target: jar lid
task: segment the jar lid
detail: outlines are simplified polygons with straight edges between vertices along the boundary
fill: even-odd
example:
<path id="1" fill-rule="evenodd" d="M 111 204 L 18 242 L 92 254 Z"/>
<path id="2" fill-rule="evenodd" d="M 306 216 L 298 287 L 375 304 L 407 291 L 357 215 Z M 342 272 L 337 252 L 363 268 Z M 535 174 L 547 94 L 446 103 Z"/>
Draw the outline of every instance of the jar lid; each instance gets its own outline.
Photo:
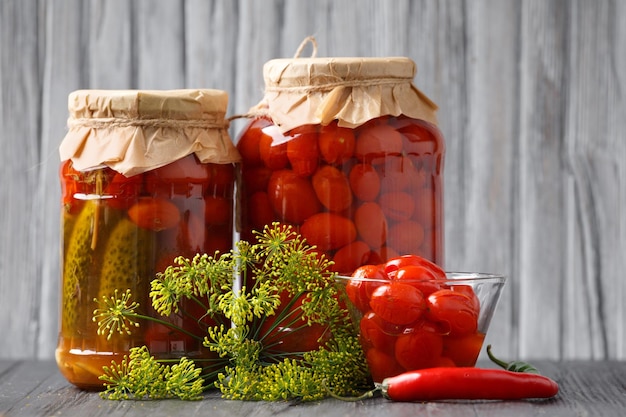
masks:
<path id="1" fill-rule="evenodd" d="M 415 63 L 407 57 L 364 57 L 314 58 L 271 59 L 264 66 L 265 95 L 263 101 L 257 108 L 264 108 L 277 126 L 284 132 L 303 124 L 320 124 L 325 125 L 336 119 L 340 126 L 354 128 L 374 118 L 386 115 L 397 116 L 402 115 L 427 121 L 436 125 L 437 105 L 412 84 L 417 71 Z"/>
<path id="2" fill-rule="evenodd" d="M 183 89 L 177 90 L 77 90 L 68 96 L 68 131 L 59 148 L 61 160 L 72 159 L 75 170 L 85 170 L 107 166 L 127 176 L 135 175 L 173 162 L 194 152 L 201 162 L 228 163 L 240 161 L 240 157 L 228 133 L 228 123 L 225 117 L 229 97 L 225 91 L 205 89 L 199 90 Z"/>

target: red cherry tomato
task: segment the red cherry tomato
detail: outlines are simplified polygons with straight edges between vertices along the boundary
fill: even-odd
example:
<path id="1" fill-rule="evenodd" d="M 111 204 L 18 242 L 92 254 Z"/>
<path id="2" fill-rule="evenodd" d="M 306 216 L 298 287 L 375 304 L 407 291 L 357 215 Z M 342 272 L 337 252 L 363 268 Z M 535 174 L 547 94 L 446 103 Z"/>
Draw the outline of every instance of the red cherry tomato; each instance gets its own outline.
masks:
<path id="1" fill-rule="evenodd" d="M 110 181 L 104 189 L 104 194 L 108 197 L 104 199 L 105 204 L 110 207 L 122 210 L 127 210 L 140 196 L 143 184 L 143 175 L 139 174 L 131 177 L 127 177 L 119 173 L 115 173 Z"/>
<path id="2" fill-rule="evenodd" d="M 252 121 L 242 133 L 238 141 L 237 147 L 244 163 L 248 166 L 254 166 L 262 164 L 262 160 L 260 154 L 260 140 L 263 135 L 262 129 L 272 124 L 271 120 L 262 116 Z"/>
<path id="3" fill-rule="evenodd" d="M 169 200 L 154 198 L 144 197 L 128 209 L 128 215 L 131 220 L 140 227 L 156 231 L 161 231 L 175 227 L 179 222 L 181 218 L 180 212 L 177 206 Z"/>
<path id="4" fill-rule="evenodd" d="M 443 352 L 443 343 L 442 336 L 438 334 L 429 327 L 425 325 L 413 330 L 413 331 L 402 335 L 398 337 L 395 347 L 395 359 L 407 370 L 413 370 L 436 366 Z"/>
<path id="5" fill-rule="evenodd" d="M 370 298 L 370 305 L 373 311 L 384 320 L 390 323 L 400 325 L 406 325 L 415 322 L 423 315 L 426 310 L 426 301 L 421 291 L 412 286 L 398 282 L 391 281 L 390 283 L 381 286 L 375 289 Z"/>
<path id="6" fill-rule="evenodd" d="M 317 170 L 320 152 L 319 150 L 318 135 L 315 127 L 306 125 L 292 130 L 288 134 L 293 137 L 287 143 L 287 156 L 292 169 L 297 174 L 303 176 L 310 176 Z"/>
<path id="7" fill-rule="evenodd" d="M 427 297 L 434 292 L 442 288 L 443 281 L 440 283 L 436 282 L 441 279 L 436 275 L 434 271 L 426 266 L 422 265 L 407 265 L 398 269 L 393 277 L 396 281 L 409 284 L 419 289 L 425 297 Z"/>
<path id="8" fill-rule="evenodd" d="M 249 224 L 253 229 L 262 230 L 264 226 L 272 223 L 274 219 L 274 212 L 268 196 L 266 192 L 259 191 L 254 193 L 248 198 L 246 206 L 247 210 Z"/>
<path id="9" fill-rule="evenodd" d="M 235 165 L 231 163 L 219 164 L 211 163 L 207 163 L 206 166 L 210 174 L 211 179 L 208 185 L 207 195 L 212 195 L 217 197 L 232 198 L 234 190 L 235 176 Z"/>
<path id="10" fill-rule="evenodd" d="M 449 334 L 453 336 L 458 336 L 471 334 L 477 332 L 478 312 L 475 306 L 474 300 L 465 294 L 448 289 L 443 289 L 430 294 L 427 299 L 428 318 L 433 321 L 446 324 L 449 328 Z"/>
<path id="11" fill-rule="evenodd" d="M 374 202 L 365 202 L 358 207 L 354 214 L 354 219 L 358 233 L 362 240 L 369 244 L 371 248 L 379 248 L 387 241 L 388 225 L 387 220 L 380 206 Z"/>
<path id="12" fill-rule="evenodd" d="M 309 244 L 314 245 L 323 252 L 340 248 L 354 241 L 357 236 L 357 231 L 353 221 L 336 213 L 326 212 L 321 212 L 308 217 L 304 222 L 300 228 L 301 235 L 306 239 Z"/>
<path id="13" fill-rule="evenodd" d="M 387 354 L 392 355 L 394 354 L 396 340 L 400 332 L 391 332 L 384 328 L 384 322 L 372 311 L 366 313 L 360 321 L 360 338 L 364 346 L 373 347 Z"/>
<path id="14" fill-rule="evenodd" d="M 366 351 L 366 359 L 370 373 L 374 382 L 380 383 L 386 378 L 398 375 L 404 372 L 404 368 L 395 360 L 394 356 L 385 353 L 375 348 L 371 348 Z"/>
<path id="15" fill-rule="evenodd" d="M 277 170 L 286 168 L 289 162 L 287 154 L 287 144 L 286 139 L 276 125 L 270 125 L 262 128 L 262 134 L 259 141 L 259 151 L 261 159 L 265 166 L 273 170 Z"/>
<path id="16" fill-rule="evenodd" d="M 204 199 L 205 203 L 205 220 L 208 225 L 227 224 L 232 220 L 232 200 L 227 198 L 209 196 Z"/>
<path id="17" fill-rule="evenodd" d="M 389 280 L 383 269 L 374 265 L 365 265 L 356 269 L 352 275 L 353 278 L 368 278 L 372 279 L 371 281 L 358 279 L 350 279 L 346 285 L 346 294 L 357 309 L 364 313 L 370 310 L 370 306 L 369 301 L 372 294 L 378 287 L 384 285 L 384 281 Z"/>
<path id="18" fill-rule="evenodd" d="M 389 260 L 385 263 L 384 270 L 389 275 L 394 275 L 400 268 L 412 265 L 425 267 L 431 270 L 435 274 L 435 278 L 442 279 L 446 278 L 445 271 L 441 267 L 425 258 L 415 255 L 403 255 Z"/>
<path id="19" fill-rule="evenodd" d="M 355 156 L 361 161 L 373 163 L 383 163 L 388 155 L 400 155 L 402 151 L 403 143 L 402 135 L 390 125 L 381 124 L 370 126 L 364 126 L 360 129 L 355 145 Z"/>
<path id="20" fill-rule="evenodd" d="M 350 274 L 360 266 L 365 264 L 368 260 L 370 255 L 370 248 L 365 242 L 358 240 L 346 245 L 337 250 L 333 258 L 333 264 L 330 268 L 332 271 L 344 274 Z"/>
<path id="21" fill-rule="evenodd" d="M 455 337 L 445 337 L 443 345 L 443 355 L 449 358 L 454 362 L 456 366 L 473 366 L 475 365 L 483 344 L 485 336 L 484 334 L 477 332 L 465 336 Z"/>
<path id="22" fill-rule="evenodd" d="M 268 196 L 279 221 L 282 221 L 295 224 L 300 224 L 306 219 L 319 212 L 322 207 L 309 180 L 298 175 L 291 170 L 284 169 L 274 172 L 270 178 L 268 185 Z"/>
<path id="23" fill-rule="evenodd" d="M 347 177 L 338 169 L 330 165 L 326 165 L 316 171 L 312 178 L 312 184 L 316 194 L 321 203 L 329 210 L 335 212 L 340 212 L 347 209 L 352 205 L 353 197 Z"/>
<path id="24" fill-rule="evenodd" d="M 261 325 L 259 339 L 265 348 L 272 351 L 286 353 L 295 353 L 316 350 L 327 340 L 327 328 L 319 324 L 313 324 L 309 325 L 306 320 L 302 317 L 302 303 L 306 295 L 303 295 L 293 302 L 288 294 L 284 292 L 280 294 L 281 303 L 274 315 L 266 317 Z"/>
<path id="25" fill-rule="evenodd" d="M 379 202 L 381 208 L 387 219 L 395 221 L 402 221 L 409 220 L 413 214 L 415 207 L 415 203 L 413 197 L 409 194 L 405 192 L 390 192 L 380 195 Z"/>
<path id="26" fill-rule="evenodd" d="M 322 126 L 319 133 L 319 147 L 322 158 L 329 164 L 341 164 L 351 158 L 354 152 L 355 140 L 354 131 L 349 128 L 338 127 L 336 120 L 326 126 Z"/>
<path id="27" fill-rule="evenodd" d="M 381 179 L 381 189 L 385 192 L 397 192 L 406 190 L 415 181 L 414 178 L 419 178 L 419 174 L 410 158 L 406 156 L 401 155 L 399 156 L 388 156 L 383 164 L 378 167 Z"/>
<path id="28" fill-rule="evenodd" d="M 355 197 L 362 201 L 371 201 L 375 200 L 379 193 L 381 188 L 381 181 L 378 172 L 369 164 L 357 164 L 350 170 L 349 179 L 350 185 Z"/>

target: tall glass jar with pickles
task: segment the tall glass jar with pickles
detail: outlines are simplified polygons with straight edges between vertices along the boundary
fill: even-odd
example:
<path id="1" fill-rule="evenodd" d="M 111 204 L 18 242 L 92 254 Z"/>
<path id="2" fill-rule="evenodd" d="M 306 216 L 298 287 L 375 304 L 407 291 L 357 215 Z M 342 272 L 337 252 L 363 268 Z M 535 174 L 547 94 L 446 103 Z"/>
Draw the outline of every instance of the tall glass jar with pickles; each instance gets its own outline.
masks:
<path id="1" fill-rule="evenodd" d="M 180 90 L 158 91 L 124 90 L 80 90 L 69 94 L 69 131 L 60 146 L 60 179 L 62 191 L 62 244 L 61 317 L 56 359 L 61 372 L 72 384 L 85 389 L 101 389 L 102 366 L 121 359 L 132 347 L 145 345 L 156 358 L 210 359 L 214 355 L 201 345 L 203 330 L 215 321 L 200 322 L 186 318 L 203 316 L 193 313 L 194 303 L 183 304 L 181 311 L 162 318 L 152 309 L 149 294 L 151 280 L 181 256 L 190 258 L 199 253 L 228 252 L 232 247 L 235 173 L 240 157 L 228 134 L 228 124 L 225 120 L 228 96 L 221 90 Z M 127 331 L 98 334 L 98 324 L 92 320 L 93 314 L 101 302 L 118 300 L 129 297 L 128 304 L 138 303 L 137 313 L 156 317 L 183 329 L 188 333 L 176 332 L 172 326 L 145 321 Z"/>
<path id="2" fill-rule="evenodd" d="M 403 254 L 419 255 L 444 266 L 443 175 L 445 144 L 436 119 L 437 106 L 413 85 L 417 65 L 406 57 L 372 58 L 312 58 L 273 59 L 264 65 L 265 97 L 250 113 L 252 119 L 240 134 L 237 143 L 242 159 L 241 236 L 247 238 L 268 223 L 279 222 L 292 225 L 316 248 L 334 261 L 333 270 L 348 275 L 363 264 L 377 264 Z"/>

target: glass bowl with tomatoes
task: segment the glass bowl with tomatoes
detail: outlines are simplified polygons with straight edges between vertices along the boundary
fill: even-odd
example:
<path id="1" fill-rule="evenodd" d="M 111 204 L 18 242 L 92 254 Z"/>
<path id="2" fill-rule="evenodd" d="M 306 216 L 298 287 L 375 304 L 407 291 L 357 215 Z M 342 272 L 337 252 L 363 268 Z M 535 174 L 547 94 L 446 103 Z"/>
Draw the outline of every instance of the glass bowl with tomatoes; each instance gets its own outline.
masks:
<path id="1" fill-rule="evenodd" d="M 380 383 L 383 379 L 412 370 L 435 367 L 451 367 L 474 366 L 482 348 L 485 336 L 505 282 L 504 275 L 481 273 L 446 272 L 440 267 L 424 258 L 414 255 L 403 255 L 377 265 L 364 265 L 355 270 L 351 276 L 336 275 L 340 296 L 345 302 L 357 331 L 373 381 Z"/>

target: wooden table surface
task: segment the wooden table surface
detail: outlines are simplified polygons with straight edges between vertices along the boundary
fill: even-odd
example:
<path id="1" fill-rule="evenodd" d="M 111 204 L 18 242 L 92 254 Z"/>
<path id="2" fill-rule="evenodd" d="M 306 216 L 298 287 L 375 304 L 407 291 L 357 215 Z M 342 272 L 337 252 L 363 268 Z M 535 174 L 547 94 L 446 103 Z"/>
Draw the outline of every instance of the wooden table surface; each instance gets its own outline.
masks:
<path id="1" fill-rule="evenodd" d="M 63 379 L 53 361 L 30 361 L 0 360 L 0 416 L 79 416 L 83 417 L 110 416 L 209 416 L 214 417 L 261 416 L 360 416 L 393 417 L 422 415 L 427 416 L 541 416 L 621 416 L 626 415 L 626 362 L 605 361 L 599 362 L 582 361 L 570 362 L 534 362 L 544 374 L 557 380 L 560 385 L 560 393 L 556 398 L 543 401 L 488 401 L 408 403 L 394 403 L 382 398 L 378 398 L 354 402 L 344 402 L 332 399 L 309 403 L 277 402 L 273 403 L 232 401 L 222 400 L 217 392 L 208 392 L 202 401 L 159 400 L 155 401 L 114 401 L 102 400 L 97 393 L 82 391 L 73 387 Z"/>

